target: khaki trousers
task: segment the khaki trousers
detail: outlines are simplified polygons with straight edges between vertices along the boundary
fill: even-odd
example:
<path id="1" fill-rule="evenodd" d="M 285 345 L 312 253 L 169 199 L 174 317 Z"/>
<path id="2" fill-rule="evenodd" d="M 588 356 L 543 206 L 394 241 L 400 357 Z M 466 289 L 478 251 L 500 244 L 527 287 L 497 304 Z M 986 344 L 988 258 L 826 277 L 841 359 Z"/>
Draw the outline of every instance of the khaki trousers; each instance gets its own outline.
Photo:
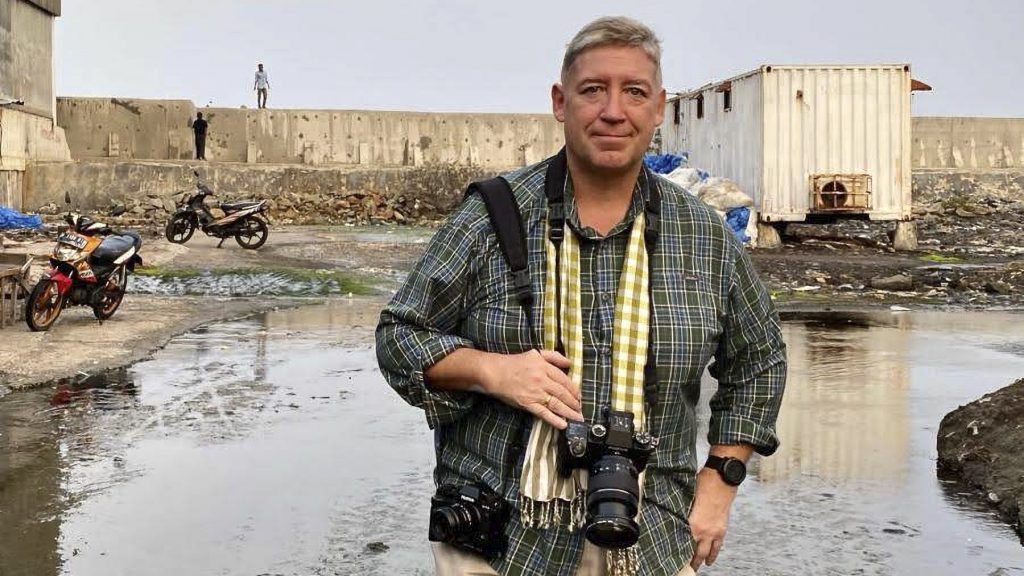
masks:
<path id="1" fill-rule="evenodd" d="M 499 576 L 486 561 L 480 557 L 460 550 L 450 545 L 436 542 L 431 542 L 437 576 Z M 577 576 L 607 576 L 605 561 L 605 556 L 599 548 L 586 541 L 580 566 L 577 572 Z M 695 572 L 689 566 L 685 566 L 676 576 L 695 576 Z"/>

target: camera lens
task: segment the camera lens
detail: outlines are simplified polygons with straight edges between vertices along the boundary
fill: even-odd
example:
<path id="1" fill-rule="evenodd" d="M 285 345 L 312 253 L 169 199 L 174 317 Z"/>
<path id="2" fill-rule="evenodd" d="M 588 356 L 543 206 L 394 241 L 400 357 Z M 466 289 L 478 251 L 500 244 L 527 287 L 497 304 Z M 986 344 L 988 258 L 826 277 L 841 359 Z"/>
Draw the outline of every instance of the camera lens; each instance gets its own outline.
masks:
<path id="1" fill-rule="evenodd" d="M 459 503 L 437 508 L 431 513 L 430 522 L 430 539 L 438 541 L 449 541 L 459 535 L 475 529 L 473 521 L 466 507 Z"/>
<path id="2" fill-rule="evenodd" d="M 620 549 L 630 547 L 637 541 L 639 534 L 639 527 L 634 519 L 638 509 L 639 487 L 637 470 L 629 458 L 614 454 L 607 454 L 595 462 L 590 471 L 587 495 L 587 524 L 585 528 L 585 536 L 591 543 L 604 548 Z"/>

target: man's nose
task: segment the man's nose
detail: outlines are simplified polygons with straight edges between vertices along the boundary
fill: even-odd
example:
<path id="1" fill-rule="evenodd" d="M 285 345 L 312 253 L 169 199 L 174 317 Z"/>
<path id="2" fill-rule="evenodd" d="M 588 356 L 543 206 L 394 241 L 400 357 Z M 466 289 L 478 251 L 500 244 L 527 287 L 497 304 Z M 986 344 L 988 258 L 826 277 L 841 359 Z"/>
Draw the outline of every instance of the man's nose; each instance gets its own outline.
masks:
<path id="1" fill-rule="evenodd" d="M 625 118 L 623 103 L 623 95 L 617 91 L 609 91 L 607 98 L 601 112 L 601 119 L 607 122 L 622 122 Z"/>

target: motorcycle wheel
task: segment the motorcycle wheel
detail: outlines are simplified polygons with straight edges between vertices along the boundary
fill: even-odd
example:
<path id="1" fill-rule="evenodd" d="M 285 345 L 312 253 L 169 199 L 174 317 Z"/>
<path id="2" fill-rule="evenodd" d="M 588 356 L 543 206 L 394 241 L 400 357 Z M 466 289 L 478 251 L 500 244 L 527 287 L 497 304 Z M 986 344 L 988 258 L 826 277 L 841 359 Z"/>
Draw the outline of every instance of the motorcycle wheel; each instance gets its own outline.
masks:
<path id="1" fill-rule="evenodd" d="M 105 320 L 110 318 L 116 311 L 123 300 L 126 290 L 128 274 L 124 266 L 120 266 L 112 273 L 112 277 L 108 280 L 108 285 L 102 298 L 101 304 L 93 307 L 93 312 L 96 318 L 100 320 Z M 116 286 L 116 288 L 110 288 L 109 283 L 112 281 Z"/>
<path id="2" fill-rule="evenodd" d="M 26 322 L 32 331 L 47 331 L 55 322 L 63 309 L 63 299 L 60 295 L 56 282 L 44 279 L 36 284 L 26 302 L 25 316 Z"/>
<path id="3" fill-rule="evenodd" d="M 183 213 L 174 215 L 169 220 L 165 230 L 165 235 L 168 241 L 179 244 L 183 244 L 191 238 L 196 228 L 195 224 L 188 214 Z"/>
<path id="4" fill-rule="evenodd" d="M 235 237 L 236 241 L 242 248 L 254 250 L 262 246 L 267 240 L 269 233 L 267 225 L 262 219 L 255 217 L 249 217 L 243 222 L 240 230 L 236 233 Z"/>

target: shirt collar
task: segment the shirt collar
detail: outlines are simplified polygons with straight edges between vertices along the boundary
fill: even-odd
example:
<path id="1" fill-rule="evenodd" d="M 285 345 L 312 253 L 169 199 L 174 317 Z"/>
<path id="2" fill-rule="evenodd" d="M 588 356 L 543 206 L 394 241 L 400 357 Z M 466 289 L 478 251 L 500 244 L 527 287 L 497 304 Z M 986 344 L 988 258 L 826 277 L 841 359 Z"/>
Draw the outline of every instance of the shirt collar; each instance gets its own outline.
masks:
<path id="1" fill-rule="evenodd" d="M 650 181 L 649 173 L 646 167 L 642 166 L 635 185 L 630 204 L 622 220 L 618 223 L 603 237 L 592 228 L 582 226 L 580 222 L 571 177 L 566 179 L 565 198 L 567 209 L 567 221 L 571 229 L 582 238 L 592 240 L 598 240 L 618 235 L 630 229 L 637 215 L 642 212 L 650 193 L 649 187 L 654 184 Z"/>

